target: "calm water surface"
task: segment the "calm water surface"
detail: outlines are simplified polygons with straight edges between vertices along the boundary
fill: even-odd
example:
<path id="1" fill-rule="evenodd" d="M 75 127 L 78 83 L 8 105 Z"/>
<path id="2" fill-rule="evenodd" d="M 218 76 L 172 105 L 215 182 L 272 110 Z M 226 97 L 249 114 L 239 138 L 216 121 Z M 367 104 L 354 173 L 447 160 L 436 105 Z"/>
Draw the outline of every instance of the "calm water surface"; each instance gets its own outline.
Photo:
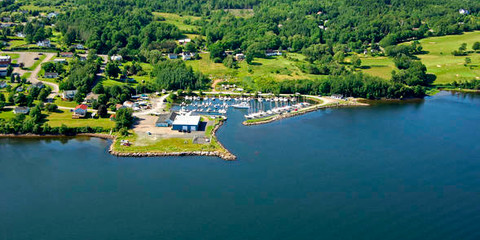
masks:
<path id="1" fill-rule="evenodd" d="M 244 111 L 230 111 L 228 123 L 218 131 L 219 138 L 239 159 L 234 162 L 225 162 L 216 158 L 187 157 L 177 158 L 116 158 L 107 154 L 108 141 L 98 139 L 42 140 L 0 139 L 0 239 L 240 239 L 480 239 L 480 95 L 454 95 L 443 92 L 422 102 L 403 104 L 381 104 L 369 107 L 326 110 L 261 126 L 243 127 L 241 122 Z"/>

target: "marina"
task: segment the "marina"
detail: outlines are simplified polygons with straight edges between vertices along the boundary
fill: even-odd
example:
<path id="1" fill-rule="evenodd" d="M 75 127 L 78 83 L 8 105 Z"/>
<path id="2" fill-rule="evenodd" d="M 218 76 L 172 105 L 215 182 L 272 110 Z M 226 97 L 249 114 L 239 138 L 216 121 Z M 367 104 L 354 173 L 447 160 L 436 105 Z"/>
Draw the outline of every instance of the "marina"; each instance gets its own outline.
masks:
<path id="1" fill-rule="evenodd" d="M 245 119 L 252 119 L 268 117 L 284 113 L 294 112 L 312 105 L 315 101 L 309 100 L 304 96 L 288 97 L 249 97 L 209 96 L 204 97 L 194 96 L 185 96 L 181 103 L 172 107 L 172 111 L 177 111 L 183 115 L 216 115 L 225 116 L 229 108 L 246 110 Z"/>

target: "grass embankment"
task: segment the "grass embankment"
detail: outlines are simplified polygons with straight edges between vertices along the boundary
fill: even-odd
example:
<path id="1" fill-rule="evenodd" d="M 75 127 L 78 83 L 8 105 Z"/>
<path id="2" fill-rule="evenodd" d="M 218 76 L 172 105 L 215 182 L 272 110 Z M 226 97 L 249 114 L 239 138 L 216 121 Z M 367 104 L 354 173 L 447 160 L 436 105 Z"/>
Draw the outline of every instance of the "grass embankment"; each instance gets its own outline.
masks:
<path id="1" fill-rule="evenodd" d="M 56 97 L 54 101 L 54 105 L 55 104 L 58 106 L 64 107 L 75 108 L 78 104 L 76 102 L 72 101 L 65 101 L 60 98 L 61 97 Z"/>
<path id="2" fill-rule="evenodd" d="M 128 153 L 167 152 L 194 152 L 198 151 L 207 152 L 215 152 L 226 153 L 226 149 L 221 146 L 216 138 L 217 137 L 212 136 L 214 126 L 208 126 L 205 131 L 205 136 L 210 138 L 210 142 L 206 144 L 194 144 L 192 138 L 167 138 L 157 139 L 153 137 L 149 136 L 145 137 L 139 137 L 136 133 L 126 137 L 118 137 L 113 146 L 113 150 L 122 153 Z M 133 145 L 129 146 L 121 146 L 121 140 L 127 140 Z M 215 119 L 215 125 L 219 124 L 221 120 Z"/>
<path id="3" fill-rule="evenodd" d="M 11 119 L 15 117 L 15 114 L 13 113 L 13 109 L 3 109 L 1 110 L 0 111 L 0 118 L 3 119 L 7 119 L 5 120 Z"/>
<path id="4" fill-rule="evenodd" d="M 278 114 L 274 115 L 266 117 L 255 119 L 251 119 L 244 121 L 247 123 L 253 123 L 266 121 L 271 120 L 278 116 Z"/>

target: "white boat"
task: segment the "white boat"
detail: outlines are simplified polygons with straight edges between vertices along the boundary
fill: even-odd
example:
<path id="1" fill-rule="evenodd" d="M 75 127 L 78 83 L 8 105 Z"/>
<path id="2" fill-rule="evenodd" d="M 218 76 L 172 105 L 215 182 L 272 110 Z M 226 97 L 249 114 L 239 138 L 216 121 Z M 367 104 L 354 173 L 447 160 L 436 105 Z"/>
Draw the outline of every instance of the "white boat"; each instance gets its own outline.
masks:
<path id="1" fill-rule="evenodd" d="M 250 107 L 250 105 L 246 102 L 242 102 L 238 104 L 233 104 L 232 107 L 242 109 L 249 109 Z"/>

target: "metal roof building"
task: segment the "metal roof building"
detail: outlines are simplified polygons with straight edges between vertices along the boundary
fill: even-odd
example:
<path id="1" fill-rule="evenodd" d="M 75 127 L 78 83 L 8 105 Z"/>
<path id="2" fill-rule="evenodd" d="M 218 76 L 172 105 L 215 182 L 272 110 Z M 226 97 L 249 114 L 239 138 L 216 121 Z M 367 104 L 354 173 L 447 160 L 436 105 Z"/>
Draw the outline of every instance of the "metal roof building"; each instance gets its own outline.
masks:
<path id="1" fill-rule="evenodd" d="M 189 131 L 197 131 L 199 127 L 200 121 L 200 116 L 177 116 L 174 121 L 172 125 L 172 130 Z"/>

